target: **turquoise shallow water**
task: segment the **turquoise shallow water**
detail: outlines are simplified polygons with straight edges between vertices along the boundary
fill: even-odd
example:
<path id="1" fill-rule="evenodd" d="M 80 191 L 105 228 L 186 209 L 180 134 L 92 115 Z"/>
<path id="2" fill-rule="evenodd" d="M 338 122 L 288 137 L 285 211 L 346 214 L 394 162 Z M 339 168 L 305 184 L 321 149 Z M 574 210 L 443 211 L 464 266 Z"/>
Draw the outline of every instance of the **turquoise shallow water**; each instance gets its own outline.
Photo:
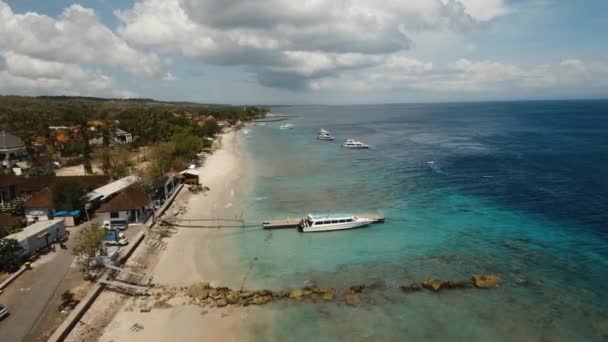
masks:
<path id="1" fill-rule="evenodd" d="M 294 131 L 279 130 L 279 124 L 251 127 L 240 137 L 248 158 L 246 170 L 253 189 L 242 205 L 249 220 L 300 216 L 308 212 L 383 212 L 387 218 L 387 223 L 357 230 L 322 234 L 300 234 L 294 231 L 246 231 L 233 234 L 223 242 L 237 247 L 238 253 L 222 266 L 236 274 L 246 274 L 247 287 L 279 288 L 301 286 L 312 281 L 319 285 L 342 288 L 361 283 L 380 285 L 358 308 L 331 303 L 275 304 L 264 308 L 248 329 L 259 340 L 308 341 L 465 340 L 503 341 L 520 340 L 600 341 L 608 339 L 608 289 L 607 206 L 608 142 L 608 102 L 593 102 L 358 106 L 354 107 L 294 107 L 275 110 L 299 114 Z M 426 292 L 403 294 L 397 286 L 432 276 L 449 279 L 467 279 L 474 273 L 498 273 L 505 281 L 502 287 L 492 291 L 458 290 L 433 294 Z M 348 136 L 374 145 L 370 151 L 349 151 L 337 147 Z M 338 142 L 318 142 L 315 133 L 321 127 L 331 130 Z M 218 242 L 218 251 L 227 246 Z"/>

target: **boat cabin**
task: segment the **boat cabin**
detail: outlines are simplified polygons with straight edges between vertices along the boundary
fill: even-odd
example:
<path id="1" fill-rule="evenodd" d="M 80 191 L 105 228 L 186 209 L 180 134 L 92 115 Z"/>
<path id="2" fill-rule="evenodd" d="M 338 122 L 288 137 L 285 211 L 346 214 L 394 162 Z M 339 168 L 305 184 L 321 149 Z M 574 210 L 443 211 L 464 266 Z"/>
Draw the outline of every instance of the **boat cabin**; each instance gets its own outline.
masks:
<path id="1" fill-rule="evenodd" d="M 323 225 L 337 224 L 350 223 L 356 220 L 354 216 L 350 215 L 321 215 L 309 214 L 305 220 L 308 227 L 318 226 Z"/>

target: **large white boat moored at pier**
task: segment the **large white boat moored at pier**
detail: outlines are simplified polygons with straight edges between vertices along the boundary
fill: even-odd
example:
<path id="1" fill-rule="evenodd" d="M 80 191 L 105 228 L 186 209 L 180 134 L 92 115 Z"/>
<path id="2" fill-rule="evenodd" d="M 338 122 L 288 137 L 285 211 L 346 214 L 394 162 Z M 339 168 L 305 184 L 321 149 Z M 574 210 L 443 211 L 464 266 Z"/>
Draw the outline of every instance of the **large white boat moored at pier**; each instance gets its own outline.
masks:
<path id="1" fill-rule="evenodd" d="M 362 227 L 370 224 L 374 222 L 372 218 L 358 217 L 353 215 L 333 214 L 335 215 L 315 214 L 308 214 L 306 218 L 301 221 L 297 229 L 301 232 L 320 232 L 352 229 Z"/>

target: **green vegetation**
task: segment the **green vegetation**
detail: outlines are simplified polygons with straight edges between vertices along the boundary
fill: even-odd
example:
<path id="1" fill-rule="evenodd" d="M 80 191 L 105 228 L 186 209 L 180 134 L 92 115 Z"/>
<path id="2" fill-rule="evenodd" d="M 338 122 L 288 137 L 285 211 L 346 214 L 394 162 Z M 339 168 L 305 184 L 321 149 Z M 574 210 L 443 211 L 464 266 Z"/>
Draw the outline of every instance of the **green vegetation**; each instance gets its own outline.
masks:
<path id="1" fill-rule="evenodd" d="M 0 271 L 7 272 L 13 272 L 18 268 L 19 264 L 19 256 L 23 251 L 23 249 L 16 239 L 0 239 Z"/>
<path id="2" fill-rule="evenodd" d="M 245 121 L 265 115 L 268 110 L 262 107 L 252 106 L 243 107 L 176 102 L 162 102 L 146 99 L 132 99 L 124 100 L 76 97 L 40 97 L 0 96 L 0 128 L 18 134 L 30 147 L 37 137 L 51 138 L 52 133 L 48 126 L 81 127 L 91 120 L 118 120 L 117 126 L 131 133 L 137 138 L 135 143 L 140 145 L 168 141 L 177 132 L 185 128 L 192 128 L 194 134 L 206 136 L 217 133 L 217 128 L 209 127 L 202 130 L 198 128 L 200 120 L 210 115 L 220 121 L 224 120 L 232 124 L 240 120 Z M 67 143 L 66 149 L 83 154 L 84 144 Z"/>
<path id="3" fill-rule="evenodd" d="M 72 252 L 83 266 L 82 270 L 85 277 L 86 278 L 90 277 L 91 265 L 92 259 L 99 255 L 106 255 L 104 240 L 107 233 L 106 229 L 99 224 L 92 224 L 82 230 L 75 240 Z"/>
<path id="4" fill-rule="evenodd" d="M 87 192 L 84 186 L 79 182 L 68 180 L 58 181 L 53 187 L 52 191 L 54 208 L 59 211 L 64 210 L 79 210 L 83 208 Z"/>
<path id="5" fill-rule="evenodd" d="M 91 174 L 93 157 L 101 161 L 103 172 L 115 179 L 129 174 L 133 163 L 126 152 L 117 148 L 114 143 L 115 131 L 119 128 L 132 134 L 133 141 L 127 148 L 137 148 L 143 146 L 154 146 L 153 154 L 164 159 L 153 158 L 149 168 L 154 176 L 161 175 L 165 172 L 178 169 L 188 164 L 202 148 L 209 147 L 210 143 L 207 138 L 215 136 L 221 130 L 219 122 L 224 122 L 230 125 L 264 116 L 268 112 L 266 108 L 254 106 L 232 106 L 177 102 L 162 102 L 146 99 L 119 100 L 79 97 L 36 97 L 0 96 L 0 128 L 20 136 L 24 141 L 35 163 L 43 156 L 55 158 L 59 155 L 65 164 L 72 165 L 83 164 L 86 174 Z M 31 174 L 52 174 L 52 169 L 47 165 L 37 165 L 31 170 Z M 101 146 L 93 146 L 90 139 L 101 139 Z"/>

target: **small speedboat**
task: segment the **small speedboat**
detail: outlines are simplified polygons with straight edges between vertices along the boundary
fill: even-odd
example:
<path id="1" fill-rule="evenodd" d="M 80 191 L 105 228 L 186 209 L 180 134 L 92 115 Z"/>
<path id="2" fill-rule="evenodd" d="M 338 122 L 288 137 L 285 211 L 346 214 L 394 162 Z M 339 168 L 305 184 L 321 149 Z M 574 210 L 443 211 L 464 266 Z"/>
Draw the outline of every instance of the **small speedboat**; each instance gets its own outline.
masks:
<path id="1" fill-rule="evenodd" d="M 280 129 L 284 130 L 288 129 L 292 129 L 296 126 L 292 124 L 284 124 L 280 126 Z"/>
<path id="2" fill-rule="evenodd" d="M 373 220 L 369 218 L 359 217 L 352 215 L 329 215 L 309 214 L 306 218 L 302 220 L 298 226 L 298 231 L 303 232 L 321 232 L 352 229 L 362 227 L 373 223 Z"/>
<path id="3" fill-rule="evenodd" d="M 328 131 L 322 130 L 324 132 L 320 132 L 317 137 L 318 140 L 331 141 L 333 141 L 335 138 L 333 136 L 332 137 Z"/>
<path id="4" fill-rule="evenodd" d="M 345 143 L 341 145 L 341 147 L 353 149 L 369 149 L 370 145 L 365 144 L 359 141 L 351 140 L 353 139 L 347 139 Z"/>
<path id="5" fill-rule="evenodd" d="M 326 141 L 332 141 L 336 139 L 334 137 L 329 135 L 330 134 L 325 134 L 327 135 L 320 135 L 316 138 L 319 140 Z"/>

